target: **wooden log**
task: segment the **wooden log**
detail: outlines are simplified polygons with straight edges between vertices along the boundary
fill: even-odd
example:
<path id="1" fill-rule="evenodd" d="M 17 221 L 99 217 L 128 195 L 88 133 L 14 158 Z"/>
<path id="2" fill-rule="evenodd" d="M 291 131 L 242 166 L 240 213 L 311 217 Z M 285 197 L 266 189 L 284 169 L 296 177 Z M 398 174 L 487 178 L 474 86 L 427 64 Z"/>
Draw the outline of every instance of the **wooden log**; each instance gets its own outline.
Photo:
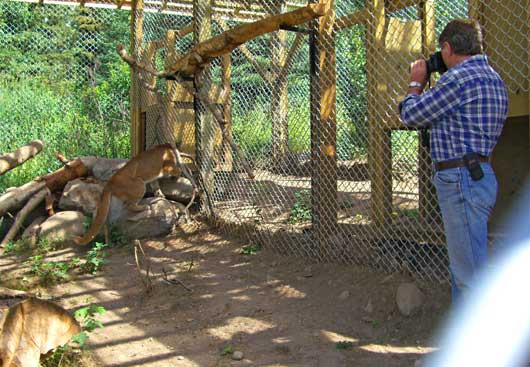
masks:
<path id="1" fill-rule="evenodd" d="M 37 192 L 46 187 L 46 183 L 43 181 L 36 181 L 34 180 L 23 185 L 19 187 L 9 191 L 0 197 L 0 217 L 1 217 L 10 211 L 15 211 L 21 208 L 26 201 Z"/>
<path id="2" fill-rule="evenodd" d="M 67 182 L 76 178 L 88 176 L 88 169 L 79 158 L 78 158 L 68 163 L 63 167 L 43 177 L 38 178 L 22 186 L 9 191 L 7 193 L 0 197 L 0 217 L 4 215 L 9 211 L 15 211 L 21 208 L 27 200 L 40 190 L 46 187 L 52 192 L 58 191 L 63 189 Z"/>
<path id="3" fill-rule="evenodd" d="M 43 177 L 42 178 L 51 192 L 55 192 L 63 189 L 68 182 L 76 178 L 82 177 L 86 177 L 88 174 L 88 169 L 80 159 L 76 158 L 67 164 L 63 167 Z"/>
<path id="4" fill-rule="evenodd" d="M 245 42 L 264 34 L 279 30 L 281 26 L 295 26 L 309 21 L 322 16 L 328 12 L 329 8 L 329 4 L 323 3 L 321 4 L 310 4 L 305 7 L 289 12 L 272 16 L 252 23 L 240 25 L 217 36 L 196 45 L 185 55 L 173 64 L 168 66 L 164 72 L 159 72 L 150 68 L 149 72 L 156 76 L 168 79 L 173 79 L 177 76 L 192 76 L 198 71 L 215 58 L 231 52 L 233 50 Z M 118 45 L 118 51 L 123 59 L 125 59 L 125 49 L 123 45 Z"/>
<path id="5" fill-rule="evenodd" d="M 34 210 L 41 201 L 45 199 L 50 193 L 49 188 L 44 188 L 36 193 L 27 203 L 22 210 L 19 211 L 12 226 L 0 244 L 0 248 L 2 248 L 10 241 L 14 238 L 22 225 L 24 220 L 30 212 Z"/>
<path id="6" fill-rule="evenodd" d="M 26 161 L 32 158 L 41 152 L 43 147 L 43 142 L 39 140 L 35 140 L 17 149 L 16 151 L 0 156 L 0 175 L 1 175 L 14 168 L 20 165 Z"/>

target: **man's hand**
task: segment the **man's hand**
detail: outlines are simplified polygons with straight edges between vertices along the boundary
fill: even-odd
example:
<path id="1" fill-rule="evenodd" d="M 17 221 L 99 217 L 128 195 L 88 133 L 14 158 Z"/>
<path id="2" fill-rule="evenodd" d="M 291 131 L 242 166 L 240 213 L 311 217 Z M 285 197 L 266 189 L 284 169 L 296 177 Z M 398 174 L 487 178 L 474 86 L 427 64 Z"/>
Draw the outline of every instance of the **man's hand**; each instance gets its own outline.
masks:
<path id="1" fill-rule="evenodd" d="M 410 65 L 410 80 L 411 82 L 415 81 L 418 82 L 424 87 L 426 83 L 427 75 L 427 68 L 426 61 L 423 59 L 419 59 L 415 61 Z"/>

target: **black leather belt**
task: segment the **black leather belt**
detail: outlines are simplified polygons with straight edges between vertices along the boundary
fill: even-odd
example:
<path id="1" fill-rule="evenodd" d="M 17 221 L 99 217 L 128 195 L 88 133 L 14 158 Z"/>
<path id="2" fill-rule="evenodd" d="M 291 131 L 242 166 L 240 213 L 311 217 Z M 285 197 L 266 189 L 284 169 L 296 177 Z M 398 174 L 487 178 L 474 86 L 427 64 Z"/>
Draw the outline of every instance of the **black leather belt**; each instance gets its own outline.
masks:
<path id="1" fill-rule="evenodd" d="M 436 162 L 434 164 L 434 170 L 437 171 L 460 167 L 464 167 L 465 165 L 463 159 L 459 158 L 457 159 L 453 159 L 444 161 Z M 478 161 L 487 163 L 490 162 L 489 157 L 480 155 L 478 155 Z"/>

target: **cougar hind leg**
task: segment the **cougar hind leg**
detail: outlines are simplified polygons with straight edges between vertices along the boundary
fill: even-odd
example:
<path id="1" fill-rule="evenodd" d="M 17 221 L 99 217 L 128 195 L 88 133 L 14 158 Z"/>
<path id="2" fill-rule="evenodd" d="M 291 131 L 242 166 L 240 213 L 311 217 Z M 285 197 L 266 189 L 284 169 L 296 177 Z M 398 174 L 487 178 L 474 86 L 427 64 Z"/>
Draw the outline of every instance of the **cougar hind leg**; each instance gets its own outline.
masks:
<path id="1" fill-rule="evenodd" d="M 120 193 L 116 193 L 117 197 L 122 200 L 127 209 L 136 212 L 145 210 L 149 206 L 138 204 L 140 200 L 144 197 L 146 191 L 146 187 L 144 182 L 141 178 L 131 177 L 128 186 L 127 191 Z"/>

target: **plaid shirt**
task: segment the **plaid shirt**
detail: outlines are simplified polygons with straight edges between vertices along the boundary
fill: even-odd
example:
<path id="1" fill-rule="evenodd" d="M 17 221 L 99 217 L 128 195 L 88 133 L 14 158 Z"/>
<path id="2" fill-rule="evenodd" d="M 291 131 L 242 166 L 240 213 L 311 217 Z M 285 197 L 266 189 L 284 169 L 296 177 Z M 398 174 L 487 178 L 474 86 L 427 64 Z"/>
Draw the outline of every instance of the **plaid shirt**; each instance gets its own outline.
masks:
<path id="1" fill-rule="evenodd" d="M 490 156 L 500 136 L 504 122 L 507 116 L 507 105 L 508 101 L 506 89 L 504 83 L 498 74 L 489 66 L 486 55 L 475 55 L 453 67 L 443 74 L 434 87 L 420 95 L 408 94 L 399 105 L 401 118 L 406 125 L 412 127 L 430 127 L 430 144 L 432 161 L 436 162 L 459 158 L 468 153 L 474 152 L 484 156 Z"/>

